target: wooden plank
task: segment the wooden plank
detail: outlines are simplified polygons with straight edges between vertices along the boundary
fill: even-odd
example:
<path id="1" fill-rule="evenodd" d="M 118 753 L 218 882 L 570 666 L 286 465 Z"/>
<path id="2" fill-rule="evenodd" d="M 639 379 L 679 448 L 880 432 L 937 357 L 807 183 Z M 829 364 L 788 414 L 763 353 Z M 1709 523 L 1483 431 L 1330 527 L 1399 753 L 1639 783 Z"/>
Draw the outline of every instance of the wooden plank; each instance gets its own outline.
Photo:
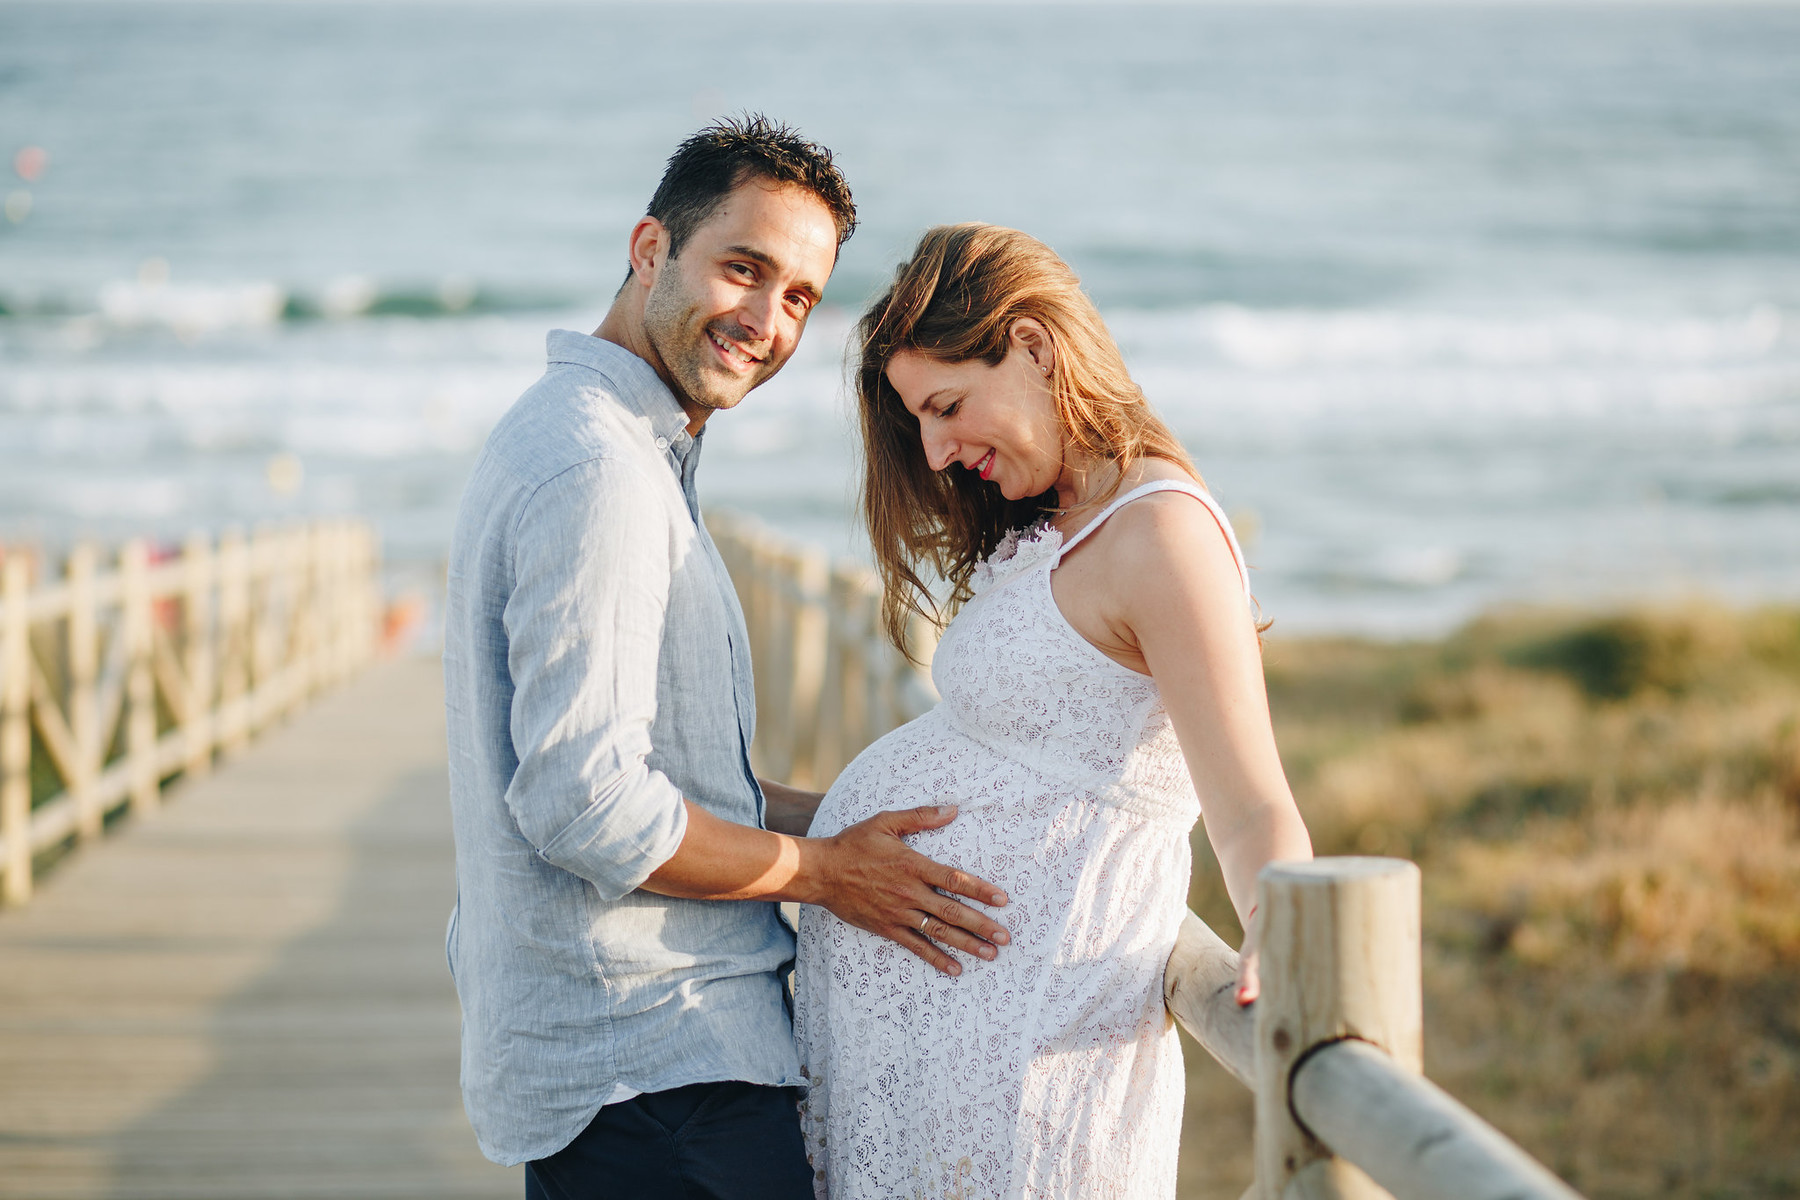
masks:
<path id="1" fill-rule="evenodd" d="M 365 672 L 197 781 L 178 784 L 154 822 L 132 823 L 57 869 L 29 907 L 0 914 L 0 1187 L 5 1200 L 274 1200 L 289 1197 L 385 1197 L 442 1200 L 512 1200 L 523 1192 L 520 1173 L 481 1159 L 461 1108 L 457 1082 L 459 1013 L 442 952 L 443 927 L 454 893 L 438 663 L 411 659 Z"/>
<path id="2" fill-rule="evenodd" d="M 56 582 L 31 590 L 26 601 L 26 609 L 30 624 L 38 625 L 64 618 L 68 613 L 72 597 L 70 587 L 64 582 Z"/>
<path id="3" fill-rule="evenodd" d="M 192 690 L 184 668 L 179 659 L 168 634 L 152 625 L 151 634 L 152 653 L 151 664 L 154 681 L 177 726 L 186 726 L 193 717 Z"/>
<path id="4" fill-rule="evenodd" d="M 54 769 L 70 790 L 82 774 L 79 751 L 75 737 L 58 701 L 57 692 L 33 654 L 27 653 L 32 721 L 49 756 Z"/>
<path id="5" fill-rule="evenodd" d="M 123 631 L 124 622 L 121 615 L 113 624 L 106 651 L 104 663 L 100 669 L 96 686 L 95 715 L 96 729 L 94 741 L 97 762 L 102 762 L 110 751 L 123 712 L 129 665 L 127 640 Z"/>

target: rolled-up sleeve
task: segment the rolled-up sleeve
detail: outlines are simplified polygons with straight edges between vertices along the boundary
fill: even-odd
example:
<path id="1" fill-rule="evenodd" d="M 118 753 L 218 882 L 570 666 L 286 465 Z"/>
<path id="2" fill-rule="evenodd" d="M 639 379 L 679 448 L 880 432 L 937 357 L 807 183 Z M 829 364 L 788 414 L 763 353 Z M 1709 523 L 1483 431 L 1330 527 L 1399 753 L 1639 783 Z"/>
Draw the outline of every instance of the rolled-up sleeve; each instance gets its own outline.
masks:
<path id="1" fill-rule="evenodd" d="M 597 459 L 570 468 L 539 487 L 522 508 L 514 539 L 514 586 L 503 610 L 513 691 L 509 724 L 519 764 L 505 796 L 514 820 L 542 858 L 591 882 L 604 899 L 618 899 L 636 888 L 675 853 L 687 829 L 682 793 L 663 773 L 648 766 L 651 725 L 656 715 L 658 668 L 671 580 L 681 542 L 652 480 L 617 460 Z"/>

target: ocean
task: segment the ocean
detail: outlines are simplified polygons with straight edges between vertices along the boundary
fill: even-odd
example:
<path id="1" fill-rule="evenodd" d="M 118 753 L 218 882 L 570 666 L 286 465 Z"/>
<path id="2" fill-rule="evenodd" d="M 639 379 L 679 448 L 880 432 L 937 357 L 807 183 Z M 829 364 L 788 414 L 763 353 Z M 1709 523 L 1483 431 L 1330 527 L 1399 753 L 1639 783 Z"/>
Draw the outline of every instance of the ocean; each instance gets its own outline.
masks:
<path id="1" fill-rule="evenodd" d="M 594 328 L 624 273 L 623 242 L 676 142 L 713 115 L 763 110 L 835 148 L 863 214 L 801 349 L 781 376 L 708 427 L 701 494 L 845 556 L 865 556 L 853 518 L 857 455 L 845 390 L 844 334 L 924 227 L 985 219 L 1025 229 L 1054 246 L 1081 274 L 1146 390 L 1189 447 L 1246 541 L 1258 600 L 1277 631 L 1433 635 L 1498 605 L 1619 605 L 1707 596 L 1733 605 L 1800 601 L 1800 5 L 1667 3 L 1087 4 L 89 3 L 0 3 L 0 540 L 45 546 L 323 513 L 365 513 L 379 523 L 396 588 L 434 586 L 464 475 L 492 422 L 541 371 L 546 330 Z"/>

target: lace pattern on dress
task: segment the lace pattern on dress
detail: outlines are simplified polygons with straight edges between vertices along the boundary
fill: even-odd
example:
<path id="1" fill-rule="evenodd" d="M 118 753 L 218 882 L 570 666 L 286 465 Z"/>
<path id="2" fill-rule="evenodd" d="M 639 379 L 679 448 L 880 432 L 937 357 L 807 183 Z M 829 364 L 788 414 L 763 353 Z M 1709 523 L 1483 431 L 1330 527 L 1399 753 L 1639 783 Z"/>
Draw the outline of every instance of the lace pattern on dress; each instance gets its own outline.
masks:
<path id="1" fill-rule="evenodd" d="M 1010 534 L 970 577 L 972 594 L 939 643 L 932 671 L 943 700 L 930 713 L 876 741 L 845 769 L 822 802 L 812 833 L 826 836 L 880 811 L 932 803 L 957 803 L 957 820 L 907 839 L 919 852 L 1005 886 L 1012 903 L 995 913 L 1013 939 L 992 963 L 961 954 L 962 975 L 943 977 L 910 952 L 809 905 L 801 911 L 794 1027 L 810 1084 L 801 1124 L 821 1200 L 1171 1200 L 1184 1092 L 1180 1046 L 1161 998 L 1162 971 L 1184 912 L 1190 866 L 1188 837 L 1200 807 L 1154 681 L 1114 663 L 1081 638 L 1056 608 L 1048 580 L 1065 540 L 1050 526 Z"/>

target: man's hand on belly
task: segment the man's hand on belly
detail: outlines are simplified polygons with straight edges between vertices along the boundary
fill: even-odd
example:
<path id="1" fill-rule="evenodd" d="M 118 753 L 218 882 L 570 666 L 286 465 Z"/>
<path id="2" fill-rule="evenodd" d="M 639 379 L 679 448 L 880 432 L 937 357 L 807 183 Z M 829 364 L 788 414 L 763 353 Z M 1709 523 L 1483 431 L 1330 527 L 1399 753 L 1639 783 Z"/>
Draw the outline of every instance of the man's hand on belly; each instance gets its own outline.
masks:
<path id="1" fill-rule="evenodd" d="M 820 864 L 806 872 L 821 879 L 821 892 L 805 900 L 826 908 L 842 920 L 904 946 L 947 975 L 960 975 L 961 965 L 941 947 L 949 946 L 984 959 L 993 959 L 1010 938 L 1004 927 L 951 897 L 958 895 L 997 907 L 1006 905 L 1006 895 L 991 883 L 936 862 L 910 849 L 901 836 L 947 825 L 957 815 L 954 806 L 926 807 L 880 813 L 829 838 L 805 839 L 803 856 L 814 856 Z"/>
<path id="2" fill-rule="evenodd" d="M 828 838 L 797 837 L 727 821 L 686 800 L 687 827 L 679 848 L 641 886 L 654 893 L 695 899 L 795 901 L 823 906 L 848 923 L 899 943 L 947 975 L 959 975 L 962 967 L 942 948 L 947 946 L 990 960 L 1010 938 L 1000 924 L 953 898 L 960 895 L 995 907 L 1006 905 L 1005 893 L 989 882 L 935 862 L 906 846 L 902 836 L 946 825 L 956 817 L 956 808 L 931 806 L 881 813 Z"/>

